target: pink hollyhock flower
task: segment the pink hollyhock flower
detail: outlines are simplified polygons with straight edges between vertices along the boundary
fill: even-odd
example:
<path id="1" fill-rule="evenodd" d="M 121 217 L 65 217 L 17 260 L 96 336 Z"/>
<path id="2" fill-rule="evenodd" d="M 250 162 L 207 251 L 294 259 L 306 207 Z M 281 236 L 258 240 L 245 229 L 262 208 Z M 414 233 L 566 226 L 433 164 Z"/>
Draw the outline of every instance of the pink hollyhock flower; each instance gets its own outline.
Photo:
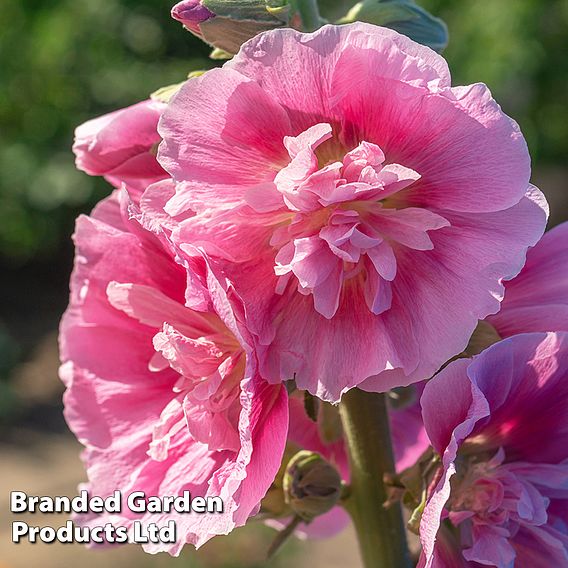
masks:
<path id="1" fill-rule="evenodd" d="M 76 167 L 91 175 L 102 176 L 115 187 L 120 187 L 123 183 L 137 195 L 153 182 L 166 178 L 167 175 L 157 161 L 155 155 L 157 145 L 161 139 L 157 131 L 158 120 L 166 106 L 165 103 L 153 100 L 147 100 L 134 105 L 88 121 L 76 129 L 73 150 L 76 156 Z"/>
<path id="2" fill-rule="evenodd" d="M 501 311 L 487 320 L 495 327 L 501 337 L 506 337 L 519 333 L 538 331 L 568 331 L 568 221 L 547 232 L 535 247 L 528 252 L 526 265 L 518 276 L 506 284 L 506 292 Z"/>
<path id="3" fill-rule="evenodd" d="M 421 537 L 424 552 L 421 567 L 486 566 L 528 568 L 568 565 L 568 352 L 568 333 L 560 332 L 523 334 L 501 341 L 473 359 L 453 362 L 426 385 L 421 401 L 425 426 L 435 451 L 442 456 L 442 466 L 427 502 L 420 525 Z M 441 521 L 455 529 L 437 538 Z M 462 558 L 456 563 L 447 559 L 457 555 Z"/>
<path id="4" fill-rule="evenodd" d="M 177 183 L 176 193 L 164 207 L 173 219 L 192 210 L 198 214 L 177 224 L 172 236 L 181 248 L 185 242 L 202 248 L 224 271 L 245 306 L 248 327 L 255 336 L 263 375 L 273 382 L 294 377 L 299 387 L 332 402 L 353 386 L 380 392 L 429 377 L 447 360 L 464 349 L 478 320 L 498 311 L 503 294 L 502 280 L 516 276 L 524 262 L 526 250 L 540 239 L 548 213 L 541 192 L 529 185 L 530 163 L 526 145 L 516 123 L 503 114 L 484 84 L 453 88 L 446 62 L 432 51 L 391 30 L 357 23 L 343 26 L 325 26 L 311 35 L 283 29 L 264 33 L 246 43 L 232 61 L 186 84 L 170 103 L 161 120 L 159 161 Z"/>
<path id="5" fill-rule="evenodd" d="M 84 456 L 91 493 L 105 497 L 120 488 L 124 497 L 134 491 L 144 491 L 147 496 L 176 496 L 188 489 L 193 496 L 220 496 L 225 503 L 222 515 L 144 514 L 141 521 L 164 524 L 173 518 L 177 522 L 178 542 L 174 545 L 149 544 L 145 547 L 150 553 L 165 550 L 176 556 L 186 542 L 199 546 L 216 534 L 226 534 L 254 514 L 279 469 L 286 441 L 288 418 L 287 396 L 283 385 L 270 385 L 260 377 L 246 331 L 238 326 L 223 288 L 202 261 L 191 266 L 207 286 L 207 311 L 198 311 L 187 306 L 196 304 L 192 278 L 188 278 L 188 267 L 178 264 L 165 239 L 159 239 L 139 224 L 142 217 L 135 206 L 127 204 L 126 194 L 115 194 L 101 203 L 90 217 L 80 216 L 75 235 L 77 254 L 71 285 L 71 302 L 61 324 L 62 378 L 67 387 L 64 399 L 67 423 L 85 447 Z M 137 517 L 125 510 L 113 523 L 128 526 Z M 201 288 L 196 296 L 203 299 Z"/>

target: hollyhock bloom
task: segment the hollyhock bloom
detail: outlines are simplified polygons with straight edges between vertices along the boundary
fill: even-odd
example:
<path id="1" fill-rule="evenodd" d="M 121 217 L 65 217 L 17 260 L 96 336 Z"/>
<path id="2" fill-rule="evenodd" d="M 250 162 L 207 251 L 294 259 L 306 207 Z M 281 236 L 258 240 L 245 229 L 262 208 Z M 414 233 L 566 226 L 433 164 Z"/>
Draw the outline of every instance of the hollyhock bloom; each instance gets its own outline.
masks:
<path id="1" fill-rule="evenodd" d="M 71 302 L 61 324 L 62 378 L 67 387 L 64 399 L 67 423 L 85 447 L 84 456 L 91 493 L 105 497 L 118 488 L 125 497 L 133 491 L 144 491 L 147 496 L 176 496 L 188 489 L 193 496 L 220 496 L 225 503 L 222 515 L 144 514 L 141 521 L 162 524 L 175 518 L 179 541 L 174 545 L 146 544 L 149 553 L 165 550 L 176 556 L 186 542 L 199 546 L 215 535 L 228 533 L 256 512 L 279 467 L 286 440 L 288 417 L 287 395 L 282 385 L 270 385 L 261 378 L 245 331 L 237 325 L 224 291 L 202 261 L 191 266 L 207 286 L 206 312 L 192 309 L 196 297 L 203 299 L 201 288 L 195 297 L 187 267 L 179 264 L 164 238 L 159 239 L 138 222 L 144 218 L 122 192 L 103 201 L 90 217 L 80 216 L 75 235 L 77 254 L 71 285 Z M 136 516 L 123 507 L 123 514 L 112 523 L 128 526 Z M 100 524 L 101 519 L 83 520 Z"/>
<path id="2" fill-rule="evenodd" d="M 421 401 L 425 426 L 435 451 L 443 457 L 441 469 L 433 484 L 422 518 L 420 528 L 424 552 L 421 567 L 485 566 L 530 568 L 568 565 L 568 404 L 568 333 L 561 332 L 521 334 L 499 342 L 472 360 L 459 360 L 452 363 L 427 384 Z M 446 526 L 444 536 L 437 535 L 442 518 Z"/>
<path id="3" fill-rule="evenodd" d="M 514 279 L 506 284 L 506 292 L 501 311 L 488 319 L 502 338 L 519 333 L 538 331 L 568 331 L 568 221 L 547 232 L 535 247 L 528 252 L 526 264 L 520 274 Z"/>
<path id="4" fill-rule="evenodd" d="M 181 249 L 187 242 L 204 250 L 223 271 L 244 303 L 248 327 L 254 335 L 263 375 L 273 382 L 294 378 L 298 387 L 333 402 L 352 386 L 381 391 L 423 380 L 465 347 L 478 320 L 498 310 L 503 294 L 503 279 L 514 277 L 523 265 L 526 250 L 541 237 L 547 214 L 542 194 L 529 184 L 530 162 L 526 144 L 516 124 L 502 112 L 483 84 L 452 88 L 447 64 L 439 55 L 393 31 L 363 23 L 341 26 L 325 26 L 311 35 L 283 29 L 264 33 L 246 43 L 233 60 L 185 85 L 170 103 L 161 120 L 159 161 L 176 182 L 176 193 L 156 215 L 168 214 L 174 221 L 194 210 L 198 214 L 179 221 L 171 236 Z"/>
<path id="5" fill-rule="evenodd" d="M 166 178 L 167 175 L 157 161 L 155 155 L 157 145 L 161 139 L 157 131 L 158 120 L 166 106 L 165 103 L 155 100 L 147 100 L 134 105 L 88 121 L 76 128 L 73 149 L 76 156 L 76 167 L 91 175 L 102 176 L 110 183 L 116 187 L 126 184 L 129 190 L 137 195 L 153 182 Z"/>
<path id="6" fill-rule="evenodd" d="M 390 410 L 391 428 L 397 471 L 401 471 L 413 464 L 429 446 L 429 441 L 425 432 L 418 402 L 424 384 L 419 384 L 405 389 L 404 400 Z M 350 477 L 347 457 L 341 432 L 331 441 L 322 439 L 320 427 L 307 416 L 300 393 L 296 393 L 289 398 L 289 420 L 287 444 L 299 450 L 304 449 L 318 452 L 335 466 L 346 481 Z M 160 233 L 171 231 L 174 226 L 168 216 L 159 217 L 155 215 L 156 210 L 160 210 L 173 195 L 175 190 L 170 182 L 162 181 L 149 187 L 142 197 L 140 203 L 140 213 L 136 216 L 147 229 Z M 332 511 L 315 519 L 308 525 L 302 524 L 295 533 L 302 537 L 319 538 L 332 536 L 343 529 L 349 522 L 349 518 L 341 507 L 335 507 Z M 204 301 L 202 290 L 192 281 L 192 285 L 186 291 L 186 303 L 204 310 L 208 301 Z M 192 258 L 179 249 L 178 260 L 183 258 L 190 263 Z M 284 524 L 280 522 L 271 522 L 273 526 L 281 528 Z"/>

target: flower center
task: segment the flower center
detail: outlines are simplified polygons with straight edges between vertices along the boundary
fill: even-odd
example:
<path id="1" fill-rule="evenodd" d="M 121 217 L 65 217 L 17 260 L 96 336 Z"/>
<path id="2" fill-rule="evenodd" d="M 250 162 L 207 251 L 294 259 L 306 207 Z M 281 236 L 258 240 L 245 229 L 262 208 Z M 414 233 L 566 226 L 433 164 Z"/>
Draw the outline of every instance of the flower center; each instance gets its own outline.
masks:
<path id="1" fill-rule="evenodd" d="M 279 278 L 277 292 L 282 294 L 293 276 L 296 280 L 299 293 L 313 295 L 315 309 L 326 318 L 331 319 L 338 310 L 342 290 L 346 281 L 357 278 L 363 286 L 365 301 L 371 313 L 378 314 L 390 309 L 392 298 L 391 284 L 397 273 L 396 244 L 419 250 L 428 250 L 434 248 L 428 232 L 450 225 L 445 218 L 425 209 L 408 207 L 397 209 L 386 205 L 385 200 L 417 181 L 421 176 L 413 170 L 398 164 L 388 164 L 381 148 L 373 143 L 363 141 L 354 149 L 346 153 L 341 161 L 332 161 L 338 146 L 321 145 L 327 141 L 332 142 L 332 127 L 328 124 L 317 124 L 296 137 L 285 137 L 284 144 L 290 156 L 290 163 L 279 171 L 274 180 L 274 188 L 279 194 L 280 210 L 288 210 L 287 222 L 280 224 L 274 231 L 270 244 L 278 250 L 275 261 L 275 271 Z"/>
<path id="2" fill-rule="evenodd" d="M 240 383 L 245 374 L 245 353 L 228 330 L 219 331 L 216 323 L 208 329 L 195 330 L 192 325 L 188 326 L 178 323 L 176 328 L 168 324 L 153 338 L 156 351 L 155 361 L 161 360 L 157 368 L 169 366 L 179 374 L 179 378 L 173 388 L 183 408 L 184 422 L 195 439 L 216 450 L 227 449 L 235 450 L 239 447 L 238 422 L 240 411 Z M 158 440 L 163 437 L 162 431 L 167 432 L 168 438 L 172 433 L 172 428 L 158 428 Z"/>
<path id="3" fill-rule="evenodd" d="M 520 526 L 527 528 L 541 526 L 547 522 L 547 511 L 549 500 L 542 491 L 548 482 L 540 486 L 537 475 L 528 478 L 525 473 L 532 470 L 536 471 L 534 465 L 519 463 L 504 463 L 505 455 L 501 448 L 491 459 L 475 463 L 467 458 L 458 465 L 458 471 L 452 483 L 452 494 L 448 504 L 450 521 L 457 526 L 465 522 L 464 529 L 468 532 L 476 526 L 492 527 L 502 535 L 515 534 Z"/>
<path id="4" fill-rule="evenodd" d="M 246 356 L 240 343 L 217 314 L 198 312 L 179 303 L 155 288 L 140 284 L 111 282 L 107 288 L 107 298 L 114 308 L 156 330 L 153 340 L 154 352 L 148 364 L 150 371 L 157 372 L 170 368 L 179 375 L 172 387 L 172 399 L 163 410 L 159 421 L 154 429 L 149 455 L 158 462 L 166 459 L 171 441 L 182 429 L 187 428 L 195 440 L 207 445 L 212 450 L 237 450 L 240 446 L 238 427 L 240 411 L 240 383 L 245 375 Z M 168 322 L 163 322 L 164 314 L 168 314 Z"/>
<path id="5" fill-rule="evenodd" d="M 451 502 L 451 519 L 457 525 L 466 517 L 475 516 L 478 522 L 485 522 L 493 524 L 502 524 L 507 517 L 507 512 L 503 507 L 505 488 L 503 481 L 495 470 L 486 462 L 474 464 L 469 468 L 465 476 L 458 485 Z"/>

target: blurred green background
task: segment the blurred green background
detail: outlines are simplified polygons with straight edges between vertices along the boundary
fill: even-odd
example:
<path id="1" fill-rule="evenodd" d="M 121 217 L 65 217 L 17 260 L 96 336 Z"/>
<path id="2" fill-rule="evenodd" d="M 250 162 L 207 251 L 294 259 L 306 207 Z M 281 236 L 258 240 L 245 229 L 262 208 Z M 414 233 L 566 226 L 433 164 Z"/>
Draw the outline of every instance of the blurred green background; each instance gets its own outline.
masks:
<path id="1" fill-rule="evenodd" d="M 84 210 L 109 190 L 104 183 L 75 171 L 70 150 L 75 126 L 96 115 L 137 102 L 161 86 L 182 80 L 188 71 L 207 64 L 207 47 L 182 29 L 181 25 L 170 18 L 171 0 L 3 0 L 0 24 L 0 185 L 0 251 L 4 258 L 20 264 L 53 252 L 68 235 L 73 218 L 78 210 Z"/>
<path id="2" fill-rule="evenodd" d="M 74 128 L 85 120 L 144 99 L 159 87 L 182 80 L 189 71 L 214 65 L 207 57 L 209 49 L 168 16 L 174 0 L 4 0 L 0 1 L 0 428 L 0 450 L 18 464 L 19 448 L 36 457 L 16 473 L 25 477 L 26 467 L 57 477 L 58 467 L 68 459 L 74 476 L 80 475 L 76 446 L 70 446 L 61 415 L 61 388 L 56 377 L 57 362 L 56 327 L 67 300 L 67 286 L 72 260 L 70 237 L 76 215 L 87 211 L 111 190 L 105 182 L 76 171 L 71 150 Z M 421 4 L 449 24 L 450 44 L 444 55 L 448 59 L 456 85 L 482 81 L 488 84 L 506 112 L 520 123 L 533 155 L 534 180 L 550 199 L 553 225 L 568 217 L 568 0 L 423 0 Z M 250 566 L 257 561 L 219 560 L 222 566 Z M 327 5 L 348 0 L 321 0 Z M 260 540 L 269 537 L 260 530 Z M 138 557 L 137 566 L 147 565 Z"/>
<path id="3" fill-rule="evenodd" d="M 77 211 L 86 210 L 109 190 L 103 182 L 75 171 L 70 150 L 74 127 L 88 118 L 136 102 L 160 86 L 182 80 L 189 70 L 210 66 L 207 47 L 184 30 L 168 16 L 173 0 L 3 0 L 0 32 L 0 252 L 3 260 L 19 266 L 54 253 L 67 237 Z M 545 164 L 563 163 L 568 155 L 568 53 L 568 0 L 424 0 L 420 3 L 447 22 L 452 37 L 446 53 L 456 84 L 486 81 L 506 111 L 519 121 L 528 140 L 536 167 Z"/>

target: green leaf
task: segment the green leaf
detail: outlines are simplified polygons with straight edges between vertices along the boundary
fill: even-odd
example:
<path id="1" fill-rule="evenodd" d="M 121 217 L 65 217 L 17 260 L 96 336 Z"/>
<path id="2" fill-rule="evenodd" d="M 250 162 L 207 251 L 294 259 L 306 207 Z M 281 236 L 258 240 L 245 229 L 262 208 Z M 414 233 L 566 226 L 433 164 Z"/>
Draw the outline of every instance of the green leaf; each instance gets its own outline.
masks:
<path id="1" fill-rule="evenodd" d="M 185 83 L 186 81 L 162 87 L 152 93 L 149 97 L 153 100 L 161 102 L 168 103 L 172 97 L 176 94 Z"/>
<path id="2" fill-rule="evenodd" d="M 209 57 L 214 60 L 228 60 L 232 58 L 233 54 L 218 48 L 214 48 L 211 52 Z"/>
<path id="3" fill-rule="evenodd" d="M 437 51 L 442 51 L 448 44 L 448 28 L 442 20 L 433 16 L 410 0 L 364 0 L 355 5 L 347 14 L 336 23 L 342 24 L 360 21 L 387 27 L 405 35 L 417 42 L 427 46 Z"/>
<path id="4" fill-rule="evenodd" d="M 305 391 L 304 394 L 304 408 L 308 417 L 314 422 L 317 422 L 318 418 L 320 401 L 316 397 L 312 396 L 309 392 Z"/>

